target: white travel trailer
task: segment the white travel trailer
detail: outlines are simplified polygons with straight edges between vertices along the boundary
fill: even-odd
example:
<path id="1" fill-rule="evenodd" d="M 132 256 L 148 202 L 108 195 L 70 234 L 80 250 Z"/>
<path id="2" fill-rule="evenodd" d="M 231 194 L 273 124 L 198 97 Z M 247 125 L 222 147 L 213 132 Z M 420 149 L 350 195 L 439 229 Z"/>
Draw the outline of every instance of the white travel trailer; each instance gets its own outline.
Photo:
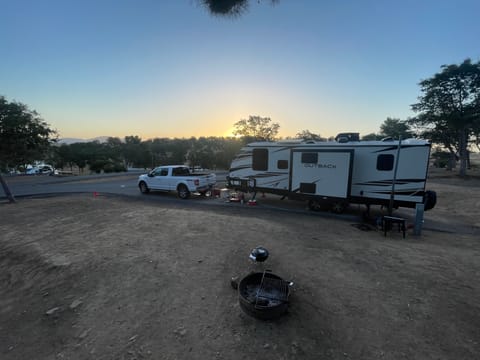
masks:
<path id="1" fill-rule="evenodd" d="M 433 208 L 436 202 L 436 194 L 432 191 L 425 191 L 431 144 L 425 140 L 414 139 L 398 140 L 387 139 L 380 141 L 359 141 L 358 133 L 338 134 L 335 141 L 323 142 L 303 141 L 259 142 L 249 144 L 243 148 L 232 162 L 227 179 L 227 187 L 237 190 L 252 192 L 262 192 L 283 195 L 289 198 L 309 200 L 309 207 L 315 211 L 328 205 L 333 212 L 341 213 L 349 203 L 364 204 L 368 206 L 375 204 L 389 206 L 415 208 L 417 204 L 424 204 L 425 210 Z"/>

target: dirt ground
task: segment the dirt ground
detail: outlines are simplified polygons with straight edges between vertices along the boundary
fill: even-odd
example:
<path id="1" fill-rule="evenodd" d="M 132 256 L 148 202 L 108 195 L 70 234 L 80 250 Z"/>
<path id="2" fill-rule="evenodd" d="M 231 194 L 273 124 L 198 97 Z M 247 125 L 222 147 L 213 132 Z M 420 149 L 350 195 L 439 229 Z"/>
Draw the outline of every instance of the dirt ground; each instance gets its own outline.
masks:
<path id="1" fill-rule="evenodd" d="M 405 239 L 396 230 L 386 235 L 372 227 L 358 228 L 362 213 L 355 206 L 346 216 L 279 210 L 270 205 L 268 195 L 257 207 L 237 204 L 213 206 L 206 203 L 224 200 L 187 201 L 176 204 L 110 196 L 75 195 L 21 200 L 15 205 L 0 204 L 0 359 L 17 359 L 475 359 L 480 355 L 480 219 L 480 175 L 461 180 L 442 169 L 432 173 L 428 188 L 438 192 L 438 206 L 425 214 L 425 225 L 421 236 L 414 236 L 410 228 Z M 231 276 L 244 276 L 256 268 L 248 259 L 250 249 L 262 244 L 271 252 L 266 267 L 294 284 L 288 313 L 276 321 L 261 321 L 247 315 L 240 310 L 237 293 L 230 285 Z M 401 210 L 408 218 L 414 210 Z"/>

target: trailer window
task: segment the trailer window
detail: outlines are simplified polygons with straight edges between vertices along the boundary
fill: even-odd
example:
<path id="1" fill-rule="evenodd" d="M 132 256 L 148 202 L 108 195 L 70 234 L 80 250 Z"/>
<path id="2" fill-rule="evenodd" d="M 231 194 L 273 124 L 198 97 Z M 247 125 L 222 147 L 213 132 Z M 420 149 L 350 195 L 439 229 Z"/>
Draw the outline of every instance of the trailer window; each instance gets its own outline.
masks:
<path id="1" fill-rule="evenodd" d="M 258 149 L 253 149 L 252 156 L 252 169 L 258 171 L 267 171 L 268 169 L 268 149 L 264 149 L 256 148 Z"/>
<path id="2" fill-rule="evenodd" d="M 277 168 L 280 169 L 288 169 L 288 160 L 278 160 L 277 164 Z"/>
<path id="3" fill-rule="evenodd" d="M 318 163 L 318 153 L 302 153 L 301 162 L 304 163 Z"/>
<path id="4" fill-rule="evenodd" d="M 394 161 L 394 156 L 390 154 L 382 154 L 377 156 L 377 170 L 382 171 L 389 171 L 393 169 Z"/>

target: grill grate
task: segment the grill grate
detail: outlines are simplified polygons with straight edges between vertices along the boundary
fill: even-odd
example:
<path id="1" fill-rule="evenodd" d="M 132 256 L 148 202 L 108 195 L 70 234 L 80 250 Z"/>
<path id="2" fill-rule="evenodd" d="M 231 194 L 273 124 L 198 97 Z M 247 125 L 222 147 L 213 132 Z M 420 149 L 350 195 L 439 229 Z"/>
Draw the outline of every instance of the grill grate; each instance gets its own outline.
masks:
<path id="1" fill-rule="evenodd" d="M 283 303 L 288 301 L 288 296 L 289 292 L 288 285 L 289 284 L 287 281 L 280 279 L 271 277 L 264 271 L 261 282 L 256 295 L 255 306 L 268 306 L 275 305 L 275 303 Z"/>

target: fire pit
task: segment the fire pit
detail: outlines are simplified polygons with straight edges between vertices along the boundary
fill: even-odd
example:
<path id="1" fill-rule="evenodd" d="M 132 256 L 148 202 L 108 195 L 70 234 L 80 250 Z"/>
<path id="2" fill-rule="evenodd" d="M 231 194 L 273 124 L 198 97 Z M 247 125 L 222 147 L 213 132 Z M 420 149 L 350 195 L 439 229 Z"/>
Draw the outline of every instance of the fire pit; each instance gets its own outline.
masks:
<path id="1" fill-rule="evenodd" d="M 277 318 L 287 311 L 288 306 L 289 286 L 292 284 L 271 272 L 263 271 L 249 274 L 240 281 L 238 288 L 240 306 L 245 313 L 259 319 L 267 320 Z"/>

